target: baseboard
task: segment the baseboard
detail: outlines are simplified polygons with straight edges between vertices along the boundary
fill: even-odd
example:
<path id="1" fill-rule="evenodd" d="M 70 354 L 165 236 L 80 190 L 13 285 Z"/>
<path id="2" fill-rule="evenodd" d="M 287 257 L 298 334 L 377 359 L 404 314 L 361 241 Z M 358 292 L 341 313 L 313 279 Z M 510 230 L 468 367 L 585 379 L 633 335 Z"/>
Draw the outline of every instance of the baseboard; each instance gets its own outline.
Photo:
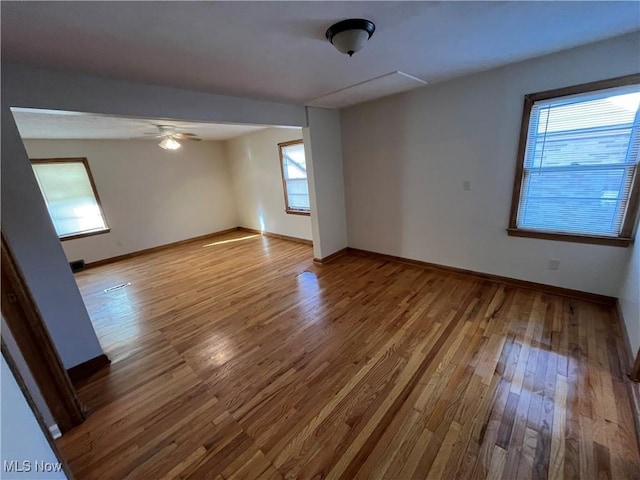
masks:
<path id="1" fill-rule="evenodd" d="M 70 379 L 74 384 L 86 379 L 111 363 L 109 358 L 104 353 L 98 356 L 88 360 L 67 370 Z"/>
<path id="2" fill-rule="evenodd" d="M 640 354 L 639 350 L 634 358 L 630 340 L 624 319 L 624 315 L 619 300 L 616 300 L 615 309 L 615 316 L 622 333 L 624 354 L 627 360 L 628 378 L 624 380 L 628 387 L 630 398 L 632 411 L 634 418 L 636 429 L 636 439 L 640 449 L 640 382 Z"/>
<path id="3" fill-rule="evenodd" d="M 636 435 L 636 439 L 638 443 L 638 448 L 640 448 L 640 384 L 628 381 L 630 382 L 627 382 L 630 394 L 630 398 L 631 402 L 632 412 L 634 416 L 636 429 L 635 428 Z"/>
<path id="4" fill-rule="evenodd" d="M 190 243 L 204 240 L 237 231 L 240 227 L 234 227 L 232 228 L 223 230 L 175 242 L 133 252 L 88 263 L 85 264 L 85 268 L 92 268 L 117 262 L 135 257 L 152 253 Z"/>
<path id="5" fill-rule="evenodd" d="M 289 236 L 276 233 L 263 231 L 247 227 L 237 227 L 237 230 L 242 231 L 249 233 L 260 234 L 264 236 L 305 244 L 312 245 L 312 240 Z"/>
<path id="6" fill-rule="evenodd" d="M 563 296 L 597 303 L 613 307 L 617 300 L 616 298 L 598 294 L 543 284 L 485 273 L 437 264 L 390 255 L 359 249 L 348 247 L 347 252 L 363 256 L 404 263 L 427 268 L 463 275 L 516 287 L 536 290 L 555 295 Z"/>
<path id="7" fill-rule="evenodd" d="M 312 260 L 316 263 L 322 264 L 326 264 L 336 260 L 337 259 L 343 256 L 347 253 L 348 249 L 349 248 L 344 248 L 340 250 L 339 250 L 328 256 L 321 259 L 315 258 Z"/>
<path id="8" fill-rule="evenodd" d="M 49 427 L 49 431 L 53 439 L 54 441 L 62 436 L 62 434 L 57 424 L 53 424 L 53 425 Z"/>
<path id="9" fill-rule="evenodd" d="M 615 316 L 622 333 L 625 355 L 627 359 L 627 365 L 629 373 L 629 377 L 636 382 L 640 382 L 640 372 L 637 365 L 640 359 L 640 351 L 635 357 L 632 350 L 629 334 L 627 330 L 623 312 L 619 300 L 616 300 L 615 307 Z"/>

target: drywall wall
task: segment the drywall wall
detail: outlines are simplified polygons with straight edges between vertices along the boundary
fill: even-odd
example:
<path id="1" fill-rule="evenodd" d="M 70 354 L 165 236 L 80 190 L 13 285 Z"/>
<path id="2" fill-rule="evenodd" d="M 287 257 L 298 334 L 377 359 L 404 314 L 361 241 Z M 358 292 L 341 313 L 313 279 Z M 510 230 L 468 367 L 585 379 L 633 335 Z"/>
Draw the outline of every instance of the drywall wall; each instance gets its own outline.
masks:
<path id="1" fill-rule="evenodd" d="M 234 187 L 234 195 L 238 216 L 238 226 L 241 226 L 294 237 L 312 240 L 311 221 L 309 216 L 290 214 L 285 213 L 284 195 L 278 143 L 302 139 L 302 128 L 269 128 L 237 137 L 226 141 L 226 151 Z"/>
<path id="2" fill-rule="evenodd" d="M 430 86 L 341 111 L 347 218 L 349 246 L 429 262 L 617 297 L 630 253 L 626 248 L 562 242 L 508 236 L 505 230 L 508 225 L 524 94 L 636 73 L 639 69 L 640 35 L 637 33 Z M 550 258 L 560 260 L 560 268 L 556 271 L 547 269 Z M 470 191 L 463 190 L 464 181 L 470 181 Z"/>
<path id="3" fill-rule="evenodd" d="M 30 158 L 54 158 L 87 157 L 110 231 L 104 234 L 61 242 L 68 260 L 83 259 L 90 262 L 112 257 L 235 227 L 237 222 L 229 171 L 223 142 L 184 142 L 182 148 L 174 151 L 163 150 L 157 146 L 157 142 L 145 140 L 24 140 Z"/>
<path id="4" fill-rule="evenodd" d="M 633 355 L 637 355 L 640 349 L 640 247 L 638 246 L 640 242 L 636 241 L 632 248 L 631 258 L 622 281 L 622 285 L 618 296 L 623 316 Z"/>
<path id="5" fill-rule="evenodd" d="M 21 391 L 3 355 L 1 361 L 1 385 L 2 397 L 1 420 L 1 434 L 2 440 L 1 447 L 2 479 L 66 479 L 67 477 L 38 423 L 34 414 Z M 58 471 L 38 471 L 37 467 L 44 466 L 46 464 L 51 465 L 51 468 Z M 38 465 L 34 462 L 43 462 Z"/>
<path id="6" fill-rule="evenodd" d="M 60 70 L 34 67 L 10 62 L 2 62 L 2 83 L 3 107 L 18 107 L 62 110 L 120 116 L 128 116 L 146 118 L 159 118 L 192 121 L 297 126 L 307 126 L 304 106 L 202 92 L 107 78 Z"/>
<path id="7" fill-rule="evenodd" d="M 347 247 L 347 233 L 345 203 L 345 187 L 343 171 L 342 138 L 340 115 L 338 111 L 320 108 L 307 107 L 308 127 L 303 129 L 310 193 L 312 231 L 314 246 L 314 258 L 323 259 Z"/>

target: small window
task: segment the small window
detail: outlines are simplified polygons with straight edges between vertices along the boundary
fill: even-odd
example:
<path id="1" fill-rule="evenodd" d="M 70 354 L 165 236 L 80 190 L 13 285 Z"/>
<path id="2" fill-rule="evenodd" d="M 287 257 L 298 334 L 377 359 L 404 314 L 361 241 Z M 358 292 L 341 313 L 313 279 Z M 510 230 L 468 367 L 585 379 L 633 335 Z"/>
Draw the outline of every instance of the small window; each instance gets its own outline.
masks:
<path id="1" fill-rule="evenodd" d="M 96 234 L 105 233 L 109 231 L 104 217 L 95 186 L 86 158 L 72 158 L 70 159 L 37 159 L 31 160 L 34 173 L 56 231 L 61 240 L 68 240 Z"/>
<path id="2" fill-rule="evenodd" d="M 638 167 L 640 144 L 640 74 L 616 79 L 525 96 L 525 103 L 517 169 L 509 228 L 510 235 L 625 246 L 631 242 L 638 205 L 640 189 L 636 180 Z"/>
<path id="3" fill-rule="evenodd" d="M 279 148 L 285 201 L 285 212 L 292 214 L 310 215 L 310 204 L 307 177 L 307 171 L 303 141 L 301 140 L 296 140 L 278 144 Z"/>

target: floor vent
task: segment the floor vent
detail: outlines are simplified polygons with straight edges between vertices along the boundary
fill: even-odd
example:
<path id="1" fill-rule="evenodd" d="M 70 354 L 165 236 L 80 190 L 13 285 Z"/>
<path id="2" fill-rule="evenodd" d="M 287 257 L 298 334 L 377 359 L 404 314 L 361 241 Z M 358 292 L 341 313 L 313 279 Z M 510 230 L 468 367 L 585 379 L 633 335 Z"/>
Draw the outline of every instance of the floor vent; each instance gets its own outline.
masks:
<path id="1" fill-rule="evenodd" d="M 132 284 L 128 282 L 126 283 L 125 283 L 108 288 L 103 291 L 106 293 L 107 293 L 124 288 L 131 285 Z"/>
<path id="2" fill-rule="evenodd" d="M 69 264 L 73 273 L 83 270 L 85 268 L 85 264 L 84 260 L 80 259 L 82 260 L 77 260 L 69 262 Z"/>

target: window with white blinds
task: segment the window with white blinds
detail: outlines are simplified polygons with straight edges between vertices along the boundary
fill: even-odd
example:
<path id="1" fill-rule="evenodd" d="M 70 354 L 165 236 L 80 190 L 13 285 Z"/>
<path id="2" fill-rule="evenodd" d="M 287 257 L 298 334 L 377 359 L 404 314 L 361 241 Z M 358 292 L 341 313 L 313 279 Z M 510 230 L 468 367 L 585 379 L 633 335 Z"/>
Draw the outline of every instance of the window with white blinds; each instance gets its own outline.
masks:
<path id="1" fill-rule="evenodd" d="M 515 225 L 510 225 L 511 229 L 566 235 L 619 238 L 631 236 L 637 206 L 632 193 L 637 173 L 640 147 L 640 84 L 632 84 L 551 98 L 535 99 L 536 94 L 529 96 L 526 106 L 530 109 L 525 148 L 520 150 L 523 154 Z"/>
<path id="2" fill-rule="evenodd" d="M 302 140 L 298 140 L 279 144 L 282 174 L 285 197 L 285 209 L 287 213 L 309 214 L 310 210 L 310 205 L 304 147 Z"/>
<path id="3" fill-rule="evenodd" d="M 32 160 L 32 167 L 52 221 L 59 237 L 65 240 L 109 231 L 97 195 L 90 172 L 87 160 L 83 158 L 75 159 L 52 159 Z"/>

